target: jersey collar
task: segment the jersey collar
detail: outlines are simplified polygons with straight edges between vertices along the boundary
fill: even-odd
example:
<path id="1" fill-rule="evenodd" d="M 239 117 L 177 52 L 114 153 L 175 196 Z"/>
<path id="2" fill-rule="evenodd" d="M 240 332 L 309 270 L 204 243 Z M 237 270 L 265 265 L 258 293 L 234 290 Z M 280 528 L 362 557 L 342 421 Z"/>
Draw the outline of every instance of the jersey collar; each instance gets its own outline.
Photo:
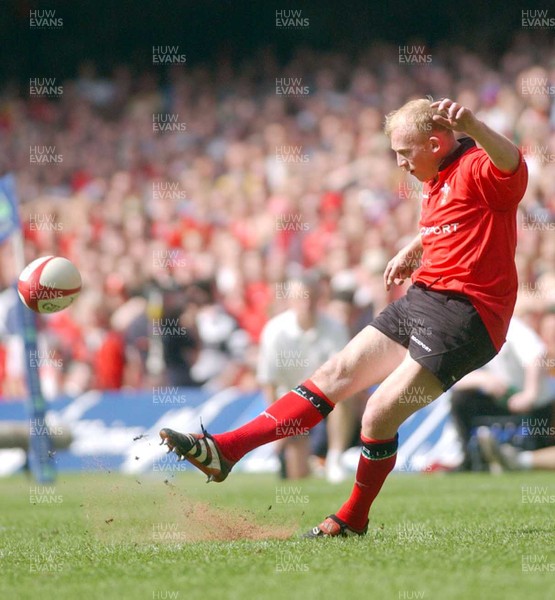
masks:
<path id="1" fill-rule="evenodd" d="M 476 146 L 476 145 L 473 139 L 469 137 L 463 137 L 458 140 L 460 145 L 458 146 L 456 150 L 444 158 L 442 162 L 440 163 L 438 171 L 444 170 L 447 168 L 457 160 L 466 152 L 472 148 Z"/>

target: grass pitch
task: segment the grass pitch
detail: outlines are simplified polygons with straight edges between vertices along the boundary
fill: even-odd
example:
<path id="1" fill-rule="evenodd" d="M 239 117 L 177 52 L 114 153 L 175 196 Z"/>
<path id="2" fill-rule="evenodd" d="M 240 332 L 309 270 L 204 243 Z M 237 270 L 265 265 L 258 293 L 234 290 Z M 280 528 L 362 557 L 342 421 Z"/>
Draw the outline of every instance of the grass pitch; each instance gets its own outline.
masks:
<path id="1" fill-rule="evenodd" d="M 426 599 L 551 600 L 555 597 L 555 475 L 542 473 L 514 473 L 495 477 L 483 474 L 433 475 L 391 475 L 372 510 L 369 533 L 365 538 L 347 539 L 298 540 L 295 536 L 335 510 L 348 495 L 351 484 L 332 486 L 320 480 L 284 483 L 271 476 L 232 474 L 225 483 L 206 485 L 201 474 L 180 472 L 166 477 L 129 477 L 108 473 L 60 475 L 55 486 L 40 486 L 21 476 L 0 480 L 0 598 L 13 600 L 240 599 L 317 599 L 370 598 L 398 600 Z"/>

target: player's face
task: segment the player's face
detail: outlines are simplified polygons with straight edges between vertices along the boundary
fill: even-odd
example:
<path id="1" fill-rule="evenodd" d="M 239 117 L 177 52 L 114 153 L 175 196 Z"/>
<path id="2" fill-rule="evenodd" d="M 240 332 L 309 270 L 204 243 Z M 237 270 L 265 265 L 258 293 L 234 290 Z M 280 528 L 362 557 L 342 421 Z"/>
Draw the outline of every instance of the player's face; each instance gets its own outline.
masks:
<path id="1" fill-rule="evenodd" d="M 423 134 L 416 136 L 410 131 L 403 127 L 400 127 L 393 130 L 391 134 L 391 146 L 396 155 L 398 166 L 415 177 L 419 180 L 424 182 L 434 178 L 437 174 L 438 170 L 437 149 L 437 138 Z"/>
<path id="2" fill-rule="evenodd" d="M 317 298 L 316 289 L 312 289 L 300 282 L 295 282 L 291 285 L 289 305 L 297 314 L 299 316 L 305 317 L 316 312 L 317 302 Z"/>

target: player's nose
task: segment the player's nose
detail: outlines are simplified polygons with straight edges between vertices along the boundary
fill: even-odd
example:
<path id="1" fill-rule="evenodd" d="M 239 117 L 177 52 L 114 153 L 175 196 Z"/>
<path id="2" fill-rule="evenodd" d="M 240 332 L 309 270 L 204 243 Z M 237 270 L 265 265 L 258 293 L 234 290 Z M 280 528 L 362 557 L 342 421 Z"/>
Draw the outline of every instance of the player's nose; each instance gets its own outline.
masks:
<path id="1" fill-rule="evenodd" d="M 397 165 L 401 168 L 407 169 L 408 167 L 408 162 L 406 158 L 398 154 L 397 157 Z"/>

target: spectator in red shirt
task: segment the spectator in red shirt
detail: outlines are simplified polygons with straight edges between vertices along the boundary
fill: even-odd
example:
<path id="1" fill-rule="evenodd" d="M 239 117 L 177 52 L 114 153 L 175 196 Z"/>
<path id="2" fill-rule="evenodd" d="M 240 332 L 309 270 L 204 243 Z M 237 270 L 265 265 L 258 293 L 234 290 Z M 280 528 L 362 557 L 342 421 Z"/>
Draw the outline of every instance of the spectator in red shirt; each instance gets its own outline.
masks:
<path id="1" fill-rule="evenodd" d="M 109 322 L 110 312 L 103 307 L 98 307 L 96 311 L 96 334 L 95 347 L 93 350 L 92 363 L 93 367 L 92 382 L 92 388 L 99 390 L 116 390 L 121 388 L 124 380 L 125 360 L 125 345 L 123 337 L 120 333 L 110 329 Z"/>

